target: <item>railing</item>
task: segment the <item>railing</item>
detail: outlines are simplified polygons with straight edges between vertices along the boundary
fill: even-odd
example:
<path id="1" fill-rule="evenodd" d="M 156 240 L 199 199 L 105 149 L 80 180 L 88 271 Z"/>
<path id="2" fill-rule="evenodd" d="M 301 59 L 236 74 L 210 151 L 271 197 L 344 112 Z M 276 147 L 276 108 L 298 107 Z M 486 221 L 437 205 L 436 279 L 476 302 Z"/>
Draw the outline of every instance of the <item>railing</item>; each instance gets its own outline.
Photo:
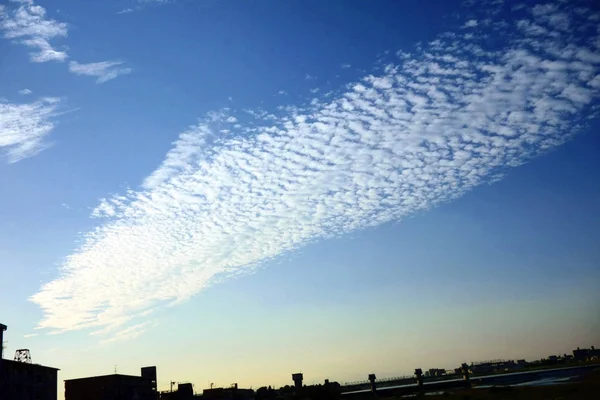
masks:
<path id="1" fill-rule="evenodd" d="M 410 375 L 406 376 L 403 376 L 377 379 L 376 382 L 377 385 L 384 383 L 396 382 L 397 381 L 402 381 L 410 379 L 415 379 L 415 377 Z M 341 385 L 343 386 L 351 386 L 370 385 L 370 381 L 366 380 L 364 381 L 346 382 Z"/>

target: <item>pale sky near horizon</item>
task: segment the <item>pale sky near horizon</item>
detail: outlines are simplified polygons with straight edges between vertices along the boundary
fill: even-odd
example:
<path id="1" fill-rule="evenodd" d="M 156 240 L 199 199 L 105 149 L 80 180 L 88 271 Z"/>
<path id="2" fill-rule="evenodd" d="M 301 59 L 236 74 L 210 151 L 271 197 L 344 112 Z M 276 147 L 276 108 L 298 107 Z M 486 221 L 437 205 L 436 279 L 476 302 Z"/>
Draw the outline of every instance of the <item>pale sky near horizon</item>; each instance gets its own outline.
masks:
<path id="1" fill-rule="evenodd" d="M 600 88 L 600 10 L 594 1 L 431 1 L 357 1 L 109 0 L 101 2 L 7 0 L 0 7 L 0 321 L 8 326 L 5 358 L 17 348 L 30 348 L 34 362 L 61 368 L 59 390 L 64 379 L 113 373 L 138 374 L 140 366 L 157 365 L 160 390 L 169 388 L 169 381 L 193 381 L 196 390 L 238 382 L 240 387 L 289 384 L 293 372 L 303 372 L 307 383 L 364 380 L 370 372 L 381 378 L 411 373 L 416 368 L 453 368 L 464 362 L 503 358 L 537 358 L 600 344 L 600 140 L 597 136 Z"/>

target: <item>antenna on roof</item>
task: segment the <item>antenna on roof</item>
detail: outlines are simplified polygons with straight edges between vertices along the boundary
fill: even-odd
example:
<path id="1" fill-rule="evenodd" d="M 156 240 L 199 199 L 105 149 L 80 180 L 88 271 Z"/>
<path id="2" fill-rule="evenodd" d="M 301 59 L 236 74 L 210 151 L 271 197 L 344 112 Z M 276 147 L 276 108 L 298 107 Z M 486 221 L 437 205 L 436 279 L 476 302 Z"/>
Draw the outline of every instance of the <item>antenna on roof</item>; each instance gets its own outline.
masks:
<path id="1" fill-rule="evenodd" d="M 114 368 L 114 374 L 117 374 L 117 366 L 115 363 Z"/>

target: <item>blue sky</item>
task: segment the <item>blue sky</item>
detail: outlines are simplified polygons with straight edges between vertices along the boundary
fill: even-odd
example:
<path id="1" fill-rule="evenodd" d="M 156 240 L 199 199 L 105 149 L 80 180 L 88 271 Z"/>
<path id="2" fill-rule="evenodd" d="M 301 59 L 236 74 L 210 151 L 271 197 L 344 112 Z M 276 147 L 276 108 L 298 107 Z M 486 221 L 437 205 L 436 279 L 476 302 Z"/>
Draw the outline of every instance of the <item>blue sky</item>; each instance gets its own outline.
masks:
<path id="1" fill-rule="evenodd" d="M 9 327 L 7 351 L 29 346 L 35 361 L 61 368 L 61 379 L 113 372 L 136 373 L 141 365 L 158 365 L 161 389 L 171 380 L 194 382 L 198 390 L 210 383 L 252 385 L 289 383 L 289 374 L 302 369 L 308 381 L 364 379 L 369 372 L 391 377 L 419 367 L 452 367 L 461 362 L 489 358 L 538 357 L 598 343 L 600 196 L 600 142 L 596 135 L 600 78 L 600 15 L 591 2 L 436 2 L 425 7 L 420 2 L 312 1 L 104 1 L 9 1 L 0 7 L 0 230 L 0 316 Z"/>

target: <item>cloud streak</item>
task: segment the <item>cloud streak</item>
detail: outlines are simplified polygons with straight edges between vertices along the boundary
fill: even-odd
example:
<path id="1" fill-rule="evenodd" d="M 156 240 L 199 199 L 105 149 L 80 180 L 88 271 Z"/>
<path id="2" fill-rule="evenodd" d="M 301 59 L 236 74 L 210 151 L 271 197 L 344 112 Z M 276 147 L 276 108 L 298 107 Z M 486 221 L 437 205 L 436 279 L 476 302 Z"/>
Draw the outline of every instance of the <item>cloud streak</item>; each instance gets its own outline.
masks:
<path id="1" fill-rule="evenodd" d="M 116 78 L 121 75 L 129 74 L 132 70 L 129 68 L 125 68 L 121 66 L 123 63 L 119 61 L 108 61 L 84 64 L 81 64 L 75 61 L 71 61 L 69 64 L 69 71 L 77 75 L 82 75 L 96 77 L 96 83 L 103 83 Z"/>
<path id="2" fill-rule="evenodd" d="M 144 322 L 128 327 L 118 331 L 113 334 L 109 337 L 100 341 L 101 344 L 106 344 L 120 341 L 124 341 L 133 339 L 138 337 L 146 331 L 151 322 Z"/>
<path id="3" fill-rule="evenodd" d="M 0 150 L 7 159 L 9 163 L 13 163 L 35 155 L 51 145 L 44 140 L 54 127 L 53 118 L 55 116 L 59 103 L 59 99 L 55 98 L 46 98 L 29 104 L 20 104 L 0 103 Z"/>
<path id="4" fill-rule="evenodd" d="M 58 278 L 42 286 L 31 299 L 45 312 L 39 327 L 62 331 L 90 328 L 112 329 L 131 322 L 158 306 L 184 301 L 220 279 L 252 271 L 257 265 L 312 242 L 402 218 L 456 198 L 479 185 L 499 179 L 511 167 L 521 165 L 533 157 L 566 142 L 579 128 L 600 93 L 597 57 L 600 51 L 600 36 L 592 12 L 565 5 L 563 9 L 518 9 L 508 21 L 491 21 L 481 33 L 447 32 L 413 54 L 399 53 L 400 62 L 387 64 L 383 72 L 349 84 L 333 97 L 316 98 L 305 107 L 285 107 L 276 115 L 260 111 L 245 112 L 232 127 L 227 113 L 213 113 L 181 134 L 163 162 L 138 189 L 102 200 L 92 215 L 106 218 L 84 236 L 84 244 L 65 259 Z M 486 48 L 489 30 L 506 42 Z M 121 336 L 135 335 L 143 325 L 123 329 Z M 538 25 L 551 34 L 540 36 L 528 27 Z M 565 26 L 577 26 L 579 30 L 563 30 Z"/>

